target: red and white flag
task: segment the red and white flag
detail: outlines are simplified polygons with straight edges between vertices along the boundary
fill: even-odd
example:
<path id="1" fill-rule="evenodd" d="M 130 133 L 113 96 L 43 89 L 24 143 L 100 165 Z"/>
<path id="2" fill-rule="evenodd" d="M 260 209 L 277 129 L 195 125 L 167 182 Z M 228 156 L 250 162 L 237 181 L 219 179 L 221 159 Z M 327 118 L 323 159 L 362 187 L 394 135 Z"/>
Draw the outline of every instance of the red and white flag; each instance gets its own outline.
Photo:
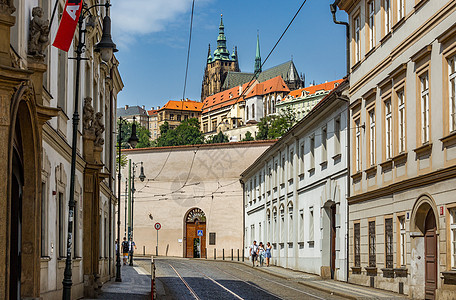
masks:
<path id="1" fill-rule="evenodd" d="M 82 5 L 83 0 L 66 0 L 66 3 L 56 36 L 54 41 L 53 46 L 62 50 L 68 52 L 70 46 L 73 39 L 76 28 L 81 11 Z"/>

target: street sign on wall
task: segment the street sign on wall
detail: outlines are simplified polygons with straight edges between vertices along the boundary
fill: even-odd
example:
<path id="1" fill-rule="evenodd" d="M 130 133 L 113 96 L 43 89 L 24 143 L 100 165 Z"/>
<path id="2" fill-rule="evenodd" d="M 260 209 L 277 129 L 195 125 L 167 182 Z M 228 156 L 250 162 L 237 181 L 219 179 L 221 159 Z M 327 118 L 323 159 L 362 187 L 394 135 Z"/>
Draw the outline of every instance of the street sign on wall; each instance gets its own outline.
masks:
<path id="1" fill-rule="evenodd" d="M 197 236 L 203 236 L 203 230 L 197 230 Z"/>

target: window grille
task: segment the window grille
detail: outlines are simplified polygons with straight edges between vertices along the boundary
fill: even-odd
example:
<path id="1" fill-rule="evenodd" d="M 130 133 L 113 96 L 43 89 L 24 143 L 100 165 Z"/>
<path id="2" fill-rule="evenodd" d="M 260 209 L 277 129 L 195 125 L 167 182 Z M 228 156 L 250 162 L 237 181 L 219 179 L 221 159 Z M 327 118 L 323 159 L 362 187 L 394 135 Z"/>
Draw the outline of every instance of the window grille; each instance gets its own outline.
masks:
<path id="1" fill-rule="evenodd" d="M 355 25 L 355 35 L 354 33 L 355 39 L 355 63 L 359 62 L 360 60 L 361 45 L 360 44 L 360 18 L 361 17 L 357 16 L 354 21 Z"/>
<path id="2" fill-rule="evenodd" d="M 360 142 L 361 137 L 360 126 L 360 121 L 359 119 L 355 121 L 356 134 L 355 145 L 355 152 L 356 170 L 358 173 L 361 169 L 361 162 L 360 155 L 361 157 L 360 148 Z"/>
<path id="3" fill-rule="evenodd" d="M 370 49 L 374 48 L 375 44 L 375 41 L 374 36 L 375 30 L 374 25 L 375 25 L 374 21 L 375 13 L 375 7 L 374 0 L 373 0 L 368 3 L 369 14 L 368 18 L 369 28 L 369 41 Z"/>
<path id="4" fill-rule="evenodd" d="M 384 13 L 385 31 L 385 35 L 389 33 L 391 30 L 391 5 L 390 0 L 384 0 Z"/>
<path id="5" fill-rule="evenodd" d="M 370 128 L 370 162 L 371 166 L 375 164 L 375 150 L 376 152 L 375 143 L 375 112 L 373 108 L 370 112 L 369 110 Z"/>
<path id="6" fill-rule="evenodd" d="M 215 245 L 216 243 L 216 234 L 215 232 L 211 232 L 210 234 L 209 232 L 209 245 Z"/>
<path id="7" fill-rule="evenodd" d="M 385 220 L 385 241 L 386 261 L 386 268 L 393 268 L 393 225 L 392 218 L 389 218 Z"/>
<path id="8" fill-rule="evenodd" d="M 386 159 L 390 159 L 392 156 L 392 120 L 391 101 L 389 100 L 385 102 L 385 120 L 386 118 L 385 127 L 385 132 L 386 142 L 385 140 L 386 146 Z"/>
<path id="9" fill-rule="evenodd" d="M 405 99 L 404 92 L 402 91 L 397 94 L 398 98 L 398 102 L 399 126 L 399 153 L 403 153 L 405 150 Z"/>
<path id="10" fill-rule="evenodd" d="M 422 135 L 422 142 L 423 144 L 429 142 L 429 81 L 427 73 L 420 78 L 421 84 L 421 109 L 422 117 L 421 115 Z"/>
<path id="11" fill-rule="evenodd" d="M 369 267 L 376 267 L 376 248 L 375 241 L 376 243 L 375 236 L 375 221 L 370 221 L 369 224 Z"/>
<path id="12" fill-rule="evenodd" d="M 360 267 L 361 266 L 360 259 L 360 223 L 355 223 L 354 226 L 354 255 L 355 265 L 356 267 Z"/>

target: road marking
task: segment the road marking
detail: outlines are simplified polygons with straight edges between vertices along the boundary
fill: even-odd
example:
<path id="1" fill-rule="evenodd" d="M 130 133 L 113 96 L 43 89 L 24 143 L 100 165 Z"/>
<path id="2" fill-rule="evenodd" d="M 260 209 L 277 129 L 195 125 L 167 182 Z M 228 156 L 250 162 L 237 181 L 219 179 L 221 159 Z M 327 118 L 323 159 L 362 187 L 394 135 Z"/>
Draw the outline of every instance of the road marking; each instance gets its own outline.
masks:
<path id="1" fill-rule="evenodd" d="M 321 297 L 320 297 L 313 294 L 309 293 L 303 291 L 292 287 L 278 282 L 276 281 L 270 280 L 266 278 L 262 277 L 261 280 L 264 280 L 269 281 L 274 283 L 288 288 L 304 294 L 313 297 L 317 299 L 324 300 L 326 299 Z M 253 275 L 249 272 L 247 272 L 241 269 L 234 266 L 232 266 L 233 268 L 238 269 L 238 270 L 248 274 Z"/>
<path id="2" fill-rule="evenodd" d="M 134 267 L 134 270 L 140 275 L 150 275 L 150 273 L 146 272 L 143 268 L 139 267 Z"/>
<path id="3" fill-rule="evenodd" d="M 187 288 L 193 296 L 195 299 L 200 300 L 201 300 L 198 296 L 194 291 L 182 277 L 177 271 L 170 263 L 169 265 L 174 271 L 178 276 Z"/>
<path id="4" fill-rule="evenodd" d="M 194 269 L 201 274 L 206 278 L 210 280 L 214 283 L 221 287 L 228 292 L 237 298 L 237 299 L 244 300 L 244 299 L 232 291 L 216 281 L 201 271 L 197 269 L 190 265 L 191 268 Z M 180 263 L 183 265 L 188 267 L 188 265 L 183 263 Z"/>

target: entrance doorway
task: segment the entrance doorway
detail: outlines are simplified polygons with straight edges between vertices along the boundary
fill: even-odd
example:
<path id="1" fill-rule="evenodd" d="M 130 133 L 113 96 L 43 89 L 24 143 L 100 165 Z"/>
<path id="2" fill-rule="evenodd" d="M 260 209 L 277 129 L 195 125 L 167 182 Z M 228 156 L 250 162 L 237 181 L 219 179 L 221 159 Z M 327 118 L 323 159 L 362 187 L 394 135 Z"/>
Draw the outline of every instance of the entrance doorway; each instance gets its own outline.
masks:
<path id="1" fill-rule="evenodd" d="M 185 252 L 184 256 L 188 258 L 202 258 L 206 257 L 206 217 L 203 211 L 198 208 L 194 208 L 187 213 L 185 228 L 185 239 L 186 243 L 185 248 Z"/>
<path id="2" fill-rule="evenodd" d="M 335 274 L 336 266 L 335 268 L 336 262 L 336 206 L 334 203 L 331 207 L 331 222 L 330 243 L 330 256 L 331 254 L 330 261 L 331 275 L 331 279 L 335 279 Z"/>
<path id="3" fill-rule="evenodd" d="M 435 291 L 437 287 L 437 243 L 436 226 L 436 222 L 434 213 L 432 209 L 430 209 L 427 214 L 425 221 L 425 286 L 425 299 L 435 299 Z"/>

